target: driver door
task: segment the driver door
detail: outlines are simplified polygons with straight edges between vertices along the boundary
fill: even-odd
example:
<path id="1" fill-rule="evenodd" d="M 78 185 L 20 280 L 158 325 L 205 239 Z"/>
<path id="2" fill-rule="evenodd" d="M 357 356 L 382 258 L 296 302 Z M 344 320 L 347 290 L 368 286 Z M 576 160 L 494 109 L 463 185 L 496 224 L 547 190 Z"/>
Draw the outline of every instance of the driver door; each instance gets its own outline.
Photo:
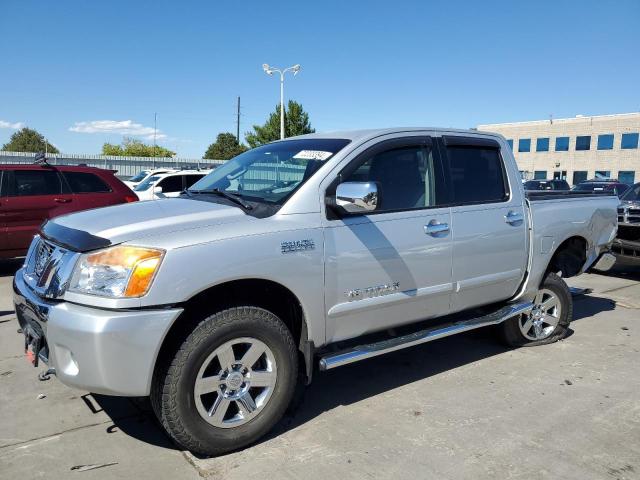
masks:
<path id="1" fill-rule="evenodd" d="M 328 220 L 325 230 L 325 292 L 328 342 L 338 341 L 375 331 L 449 313 L 452 290 L 452 259 L 451 214 L 446 202 L 442 165 L 429 137 L 408 137 L 379 142 L 352 161 L 339 176 L 339 182 L 377 182 L 379 202 L 376 210 L 367 214 L 351 215 Z M 330 186 L 327 194 L 332 195 Z M 434 231 L 433 225 L 440 226 Z"/>

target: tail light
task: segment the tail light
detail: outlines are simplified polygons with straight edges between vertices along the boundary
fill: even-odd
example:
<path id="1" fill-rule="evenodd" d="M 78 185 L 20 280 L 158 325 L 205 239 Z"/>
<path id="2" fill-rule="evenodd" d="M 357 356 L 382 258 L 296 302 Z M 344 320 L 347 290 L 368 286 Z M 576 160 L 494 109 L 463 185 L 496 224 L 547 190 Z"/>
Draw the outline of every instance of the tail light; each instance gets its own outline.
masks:
<path id="1" fill-rule="evenodd" d="M 124 198 L 125 202 L 129 203 L 134 202 L 139 200 L 137 196 L 133 195 L 125 195 Z"/>

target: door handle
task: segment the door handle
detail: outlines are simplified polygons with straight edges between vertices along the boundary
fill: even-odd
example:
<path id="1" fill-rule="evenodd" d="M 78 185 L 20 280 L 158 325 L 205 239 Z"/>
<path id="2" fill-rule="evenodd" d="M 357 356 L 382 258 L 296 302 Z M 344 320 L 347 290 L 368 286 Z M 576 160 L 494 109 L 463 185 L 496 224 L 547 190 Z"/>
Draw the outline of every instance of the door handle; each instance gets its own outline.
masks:
<path id="1" fill-rule="evenodd" d="M 70 203 L 71 201 L 71 199 L 61 198 L 54 198 L 54 201 L 58 203 Z"/>
<path id="2" fill-rule="evenodd" d="M 512 211 L 509 211 L 507 215 L 504 216 L 505 222 L 511 225 L 519 224 L 519 223 L 523 221 L 523 215 L 520 213 Z"/>
<path id="3" fill-rule="evenodd" d="M 428 224 L 424 226 L 424 230 L 425 234 L 433 236 L 438 236 L 439 234 L 443 234 L 449 232 L 450 228 L 447 223 L 440 223 L 435 220 L 431 220 Z"/>

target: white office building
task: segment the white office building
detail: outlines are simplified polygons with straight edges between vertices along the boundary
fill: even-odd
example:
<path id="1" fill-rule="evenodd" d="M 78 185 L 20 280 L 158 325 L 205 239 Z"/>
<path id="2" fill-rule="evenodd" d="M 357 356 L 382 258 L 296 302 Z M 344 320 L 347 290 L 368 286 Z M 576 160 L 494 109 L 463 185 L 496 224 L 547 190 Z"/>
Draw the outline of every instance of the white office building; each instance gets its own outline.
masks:
<path id="1" fill-rule="evenodd" d="M 579 115 L 574 118 L 554 119 L 509 123 L 477 125 L 478 130 L 496 132 L 506 137 L 513 151 L 523 177 L 527 179 L 544 179 L 563 178 L 573 185 L 590 178 L 617 178 L 621 181 L 630 184 L 640 181 L 640 152 L 639 145 L 640 123 L 640 113 L 619 114 L 590 116 Z"/>

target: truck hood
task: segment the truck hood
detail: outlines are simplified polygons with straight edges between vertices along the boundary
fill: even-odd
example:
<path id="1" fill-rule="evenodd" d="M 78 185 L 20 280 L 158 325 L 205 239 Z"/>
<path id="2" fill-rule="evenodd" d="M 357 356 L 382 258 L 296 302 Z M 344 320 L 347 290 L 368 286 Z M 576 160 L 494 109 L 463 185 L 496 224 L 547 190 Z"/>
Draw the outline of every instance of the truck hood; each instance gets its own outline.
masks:
<path id="1" fill-rule="evenodd" d="M 73 245 L 73 241 L 69 241 L 70 232 L 78 232 L 74 235 L 80 239 L 84 238 L 105 239 L 114 244 L 155 235 L 165 235 L 172 232 L 200 227 L 250 221 L 256 221 L 254 217 L 247 215 L 239 208 L 210 202 L 178 198 L 131 203 L 84 211 L 58 217 L 46 224 L 43 229 L 43 233 L 55 241 L 57 236 L 64 236 L 65 240 L 58 238 L 62 243 L 80 250 L 93 248 Z"/>

